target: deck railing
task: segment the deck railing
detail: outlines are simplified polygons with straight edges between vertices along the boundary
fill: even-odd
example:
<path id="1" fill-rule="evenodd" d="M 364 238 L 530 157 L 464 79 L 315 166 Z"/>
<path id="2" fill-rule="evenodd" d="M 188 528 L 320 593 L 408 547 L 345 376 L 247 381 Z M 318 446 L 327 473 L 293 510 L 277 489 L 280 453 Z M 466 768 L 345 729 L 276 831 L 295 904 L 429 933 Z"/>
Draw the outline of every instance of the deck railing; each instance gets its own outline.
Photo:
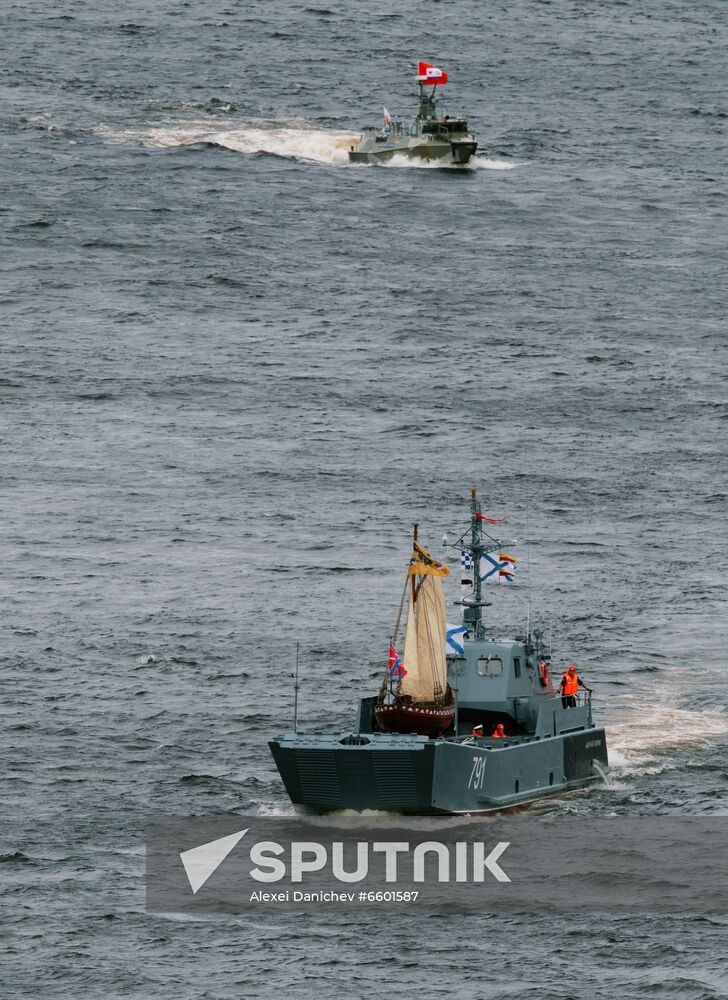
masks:
<path id="1" fill-rule="evenodd" d="M 583 707 L 587 709 L 588 722 L 592 724 L 592 693 L 591 689 L 580 689 L 575 696 L 569 696 L 575 698 L 576 702 L 576 706 L 565 706 L 568 711 L 568 707 Z M 553 697 L 563 702 L 567 696 L 563 696 L 560 692 L 556 692 Z"/>

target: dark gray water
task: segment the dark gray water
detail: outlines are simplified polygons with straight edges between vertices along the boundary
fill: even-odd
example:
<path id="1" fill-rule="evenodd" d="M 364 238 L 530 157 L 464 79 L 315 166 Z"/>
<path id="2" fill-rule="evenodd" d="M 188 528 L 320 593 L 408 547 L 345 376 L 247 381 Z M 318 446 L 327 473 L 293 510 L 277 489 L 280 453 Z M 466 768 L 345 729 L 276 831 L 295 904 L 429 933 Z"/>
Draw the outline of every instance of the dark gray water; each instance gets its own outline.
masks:
<path id="1" fill-rule="evenodd" d="M 724 813 L 728 805 L 726 663 L 726 198 L 725 5 L 721 3 L 433 2 L 247 5 L 234 0 L 157 4 L 35 0 L 0 12 L 2 417 L 3 708 L 0 735 L 3 997 L 388 997 L 393 993 L 459 997 L 712 998 L 728 995 L 725 917 L 420 917 L 161 918 L 143 913 L 143 822 L 147 813 L 289 812 L 265 742 L 290 724 L 292 652 L 300 639 L 304 677 L 300 715 L 306 729 L 349 725 L 356 698 L 371 692 L 383 666 L 413 519 L 436 550 L 442 530 L 457 528 L 472 484 L 495 513 L 507 511 L 523 567 L 529 537 L 534 618 L 552 629 L 558 657 L 579 662 L 609 733 L 613 770 L 608 786 L 539 807 L 557 813 Z M 465 111 L 482 144 L 476 168 L 467 171 L 346 166 L 346 138 L 390 109 L 410 112 L 415 59 L 427 58 L 450 71 L 449 102 Z M 523 629 L 527 601 L 523 584 L 491 609 L 502 630 Z"/>

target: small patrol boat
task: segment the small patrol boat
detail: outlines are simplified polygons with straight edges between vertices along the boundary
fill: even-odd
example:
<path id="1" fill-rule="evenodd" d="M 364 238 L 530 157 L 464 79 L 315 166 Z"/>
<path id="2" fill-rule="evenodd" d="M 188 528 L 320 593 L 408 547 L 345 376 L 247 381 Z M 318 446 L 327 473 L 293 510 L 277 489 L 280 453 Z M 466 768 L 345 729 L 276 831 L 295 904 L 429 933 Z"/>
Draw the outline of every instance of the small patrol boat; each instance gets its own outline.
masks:
<path id="1" fill-rule="evenodd" d="M 418 65 L 419 109 L 413 122 L 409 124 L 391 116 L 385 107 L 383 127 L 366 129 L 357 145 L 352 145 L 349 151 L 349 161 L 355 163 L 385 163 L 398 154 L 414 161 L 437 161 L 445 165 L 466 165 L 476 152 L 478 143 L 469 131 L 467 121 L 459 116 L 439 115 L 436 88 L 448 82 L 448 74 L 436 67 L 421 61 Z M 431 92 L 425 89 L 431 85 Z"/>
<path id="2" fill-rule="evenodd" d="M 606 733 L 593 722 L 591 689 L 565 689 L 563 695 L 554 686 L 550 671 L 551 651 L 538 628 L 508 640 L 496 637 L 483 618 L 483 584 L 494 580 L 512 583 L 515 560 L 507 552 L 508 544 L 489 535 L 483 525 L 499 522 L 484 515 L 473 489 L 468 524 L 454 545 L 460 552 L 465 595 L 456 603 L 464 610 L 461 625 L 447 625 L 442 580 L 450 572 L 419 544 L 416 532 L 386 670 L 378 694 L 361 699 L 352 730 L 338 733 L 298 733 L 294 712 L 294 733 L 271 740 L 269 746 L 291 802 L 321 813 L 340 809 L 392 811 L 413 814 L 456 814 L 487 813 L 515 807 L 602 781 L 608 766 Z M 408 613 L 403 658 L 395 653 L 399 622 L 408 596 Z"/>

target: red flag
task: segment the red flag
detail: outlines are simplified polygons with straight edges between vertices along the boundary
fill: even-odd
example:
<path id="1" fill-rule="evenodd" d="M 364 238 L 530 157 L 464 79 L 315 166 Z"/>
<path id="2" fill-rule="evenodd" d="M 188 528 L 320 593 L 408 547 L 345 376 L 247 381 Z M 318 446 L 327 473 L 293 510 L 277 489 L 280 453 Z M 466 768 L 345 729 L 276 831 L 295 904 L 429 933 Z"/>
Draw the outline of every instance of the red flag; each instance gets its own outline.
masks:
<path id="1" fill-rule="evenodd" d="M 422 61 L 418 61 L 418 81 L 422 83 L 431 84 L 444 84 L 448 82 L 448 74 L 437 67 Z"/>
<path id="2" fill-rule="evenodd" d="M 475 514 L 476 519 L 490 523 L 494 524 L 503 523 L 508 519 L 506 517 L 500 518 L 494 518 L 488 517 L 480 513 Z"/>

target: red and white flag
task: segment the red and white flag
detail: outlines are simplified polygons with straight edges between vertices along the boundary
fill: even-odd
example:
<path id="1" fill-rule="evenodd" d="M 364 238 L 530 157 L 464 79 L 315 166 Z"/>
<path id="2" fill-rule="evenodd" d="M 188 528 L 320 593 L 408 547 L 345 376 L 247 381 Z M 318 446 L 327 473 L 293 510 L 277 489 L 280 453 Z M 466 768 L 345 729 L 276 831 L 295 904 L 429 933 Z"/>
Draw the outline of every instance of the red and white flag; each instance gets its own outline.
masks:
<path id="1" fill-rule="evenodd" d="M 402 679 L 408 674 L 398 653 L 390 640 L 389 652 L 388 671 L 391 678 L 395 681 L 401 683 Z"/>
<path id="2" fill-rule="evenodd" d="M 448 82 L 448 74 L 439 68 L 422 61 L 418 61 L 418 82 L 428 84 L 444 84 Z"/>

